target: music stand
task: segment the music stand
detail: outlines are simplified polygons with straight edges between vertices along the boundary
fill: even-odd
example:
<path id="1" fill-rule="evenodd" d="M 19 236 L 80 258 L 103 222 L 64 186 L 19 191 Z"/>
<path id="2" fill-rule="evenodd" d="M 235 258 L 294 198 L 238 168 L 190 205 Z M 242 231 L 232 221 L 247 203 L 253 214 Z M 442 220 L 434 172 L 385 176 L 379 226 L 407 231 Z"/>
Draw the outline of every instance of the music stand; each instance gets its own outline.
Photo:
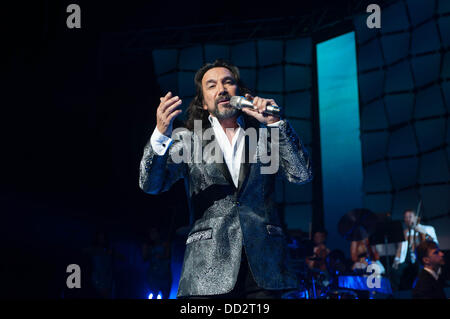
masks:
<path id="1" fill-rule="evenodd" d="M 376 226 L 376 230 L 374 234 L 369 237 L 370 245 L 384 244 L 385 245 L 392 243 L 397 243 L 405 241 L 402 223 L 401 221 L 395 221 L 391 220 L 389 215 L 384 215 L 380 216 Z M 387 266 L 387 274 L 389 277 L 391 270 L 391 266 L 388 253 L 386 254 Z"/>

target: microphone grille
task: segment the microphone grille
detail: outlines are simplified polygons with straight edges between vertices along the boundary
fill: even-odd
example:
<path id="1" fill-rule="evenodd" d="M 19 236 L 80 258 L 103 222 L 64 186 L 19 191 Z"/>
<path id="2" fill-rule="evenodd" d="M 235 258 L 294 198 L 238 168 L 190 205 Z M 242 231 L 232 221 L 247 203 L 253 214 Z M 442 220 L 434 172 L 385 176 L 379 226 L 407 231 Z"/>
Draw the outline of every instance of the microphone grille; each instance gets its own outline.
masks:
<path id="1" fill-rule="evenodd" d="M 240 101 L 241 97 L 239 96 L 233 96 L 230 98 L 230 102 L 229 102 L 231 106 L 236 107 L 240 107 Z"/>

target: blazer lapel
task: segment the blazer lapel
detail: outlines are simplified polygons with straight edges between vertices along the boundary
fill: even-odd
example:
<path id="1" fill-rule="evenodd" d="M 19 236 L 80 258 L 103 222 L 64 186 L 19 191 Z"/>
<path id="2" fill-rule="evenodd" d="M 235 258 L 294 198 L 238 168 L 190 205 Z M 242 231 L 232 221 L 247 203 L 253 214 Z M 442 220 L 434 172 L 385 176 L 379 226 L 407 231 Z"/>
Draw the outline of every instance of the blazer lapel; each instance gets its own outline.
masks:
<path id="1" fill-rule="evenodd" d="M 249 137 L 246 133 L 244 141 L 245 142 L 243 150 L 242 159 L 240 170 L 237 192 L 239 194 L 247 182 L 250 172 L 251 165 L 250 160 L 256 155 L 257 145 L 250 145 Z M 256 131 L 256 144 L 259 140 L 259 123 L 255 122 L 256 121 L 251 122 L 248 116 L 244 116 L 245 128 L 253 127 Z"/>
<path id="2" fill-rule="evenodd" d="M 249 158 L 249 139 L 247 135 L 245 135 L 244 145 L 241 164 L 240 169 L 238 182 L 237 193 L 239 193 L 246 182 L 247 180 L 250 167 Z"/>
<path id="3" fill-rule="evenodd" d="M 225 177 L 228 182 L 230 183 L 233 188 L 236 188 L 234 184 L 233 180 L 227 165 L 222 151 L 220 149 L 222 160 L 222 162 L 217 164 L 222 173 Z"/>
<path id="4" fill-rule="evenodd" d="M 229 170 L 227 165 L 225 161 L 224 155 L 220 147 L 216 138 L 215 133 L 214 135 L 213 133 L 212 138 L 216 144 L 214 148 L 220 152 L 220 155 L 219 155 L 222 160 L 221 162 L 217 163 L 216 164 L 218 168 L 229 183 L 233 188 L 236 188 L 232 179 L 232 177 Z"/>

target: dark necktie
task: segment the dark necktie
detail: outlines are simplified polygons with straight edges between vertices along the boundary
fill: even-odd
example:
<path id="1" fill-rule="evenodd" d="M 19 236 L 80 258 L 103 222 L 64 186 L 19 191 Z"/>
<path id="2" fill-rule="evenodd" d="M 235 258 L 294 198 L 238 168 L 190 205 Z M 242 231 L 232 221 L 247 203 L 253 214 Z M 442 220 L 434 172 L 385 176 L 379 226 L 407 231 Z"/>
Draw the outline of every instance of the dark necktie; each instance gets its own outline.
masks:
<path id="1" fill-rule="evenodd" d="M 408 228 L 407 246 L 407 250 L 405 262 L 409 264 L 412 263 L 411 256 L 412 243 L 411 242 L 411 229 Z"/>

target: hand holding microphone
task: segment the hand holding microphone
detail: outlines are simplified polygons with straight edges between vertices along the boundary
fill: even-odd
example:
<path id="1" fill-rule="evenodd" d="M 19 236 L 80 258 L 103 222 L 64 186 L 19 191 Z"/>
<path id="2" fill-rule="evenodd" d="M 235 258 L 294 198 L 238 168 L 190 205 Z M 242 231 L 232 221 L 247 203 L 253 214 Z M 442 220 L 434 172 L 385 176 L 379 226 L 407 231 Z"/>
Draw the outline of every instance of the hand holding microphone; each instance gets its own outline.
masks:
<path id="1" fill-rule="evenodd" d="M 272 105 L 271 103 L 275 103 L 276 102 L 272 99 L 264 99 L 257 97 L 251 100 L 247 99 L 248 94 L 247 93 L 246 97 L 240 96 L 235 96 L 231 97 L 230 101 L 230 105 L 236 108 L 241 109 L 245 107 L 248 107 L 255 110 L 255 106 L 258 106 L 259 101 L 262 106 L 265 106 L 265 108 L 260 108 L 264 111 L 262 112 L 265 113 L 273 115 L 279 115 L 281 110 L 280 109 L 276 104 Z M 266 105 L 264 105 L 265 100 L 266 101 L 267 101 Z"/>
<path id="2" fill-rule="evenodd" d="M 245 113 L 256 118 L 260 122 L 264 124 L 270 124 L 280 121 L 280 116 L 281 110 L 273 99 L 266 99 L 258 97 L 253 97 L 249 94 L 246 94 L 245 97 L 239 96 L 232 96 L 230 100 L 230 105 L 235 108 L 240 109 Z"/>

